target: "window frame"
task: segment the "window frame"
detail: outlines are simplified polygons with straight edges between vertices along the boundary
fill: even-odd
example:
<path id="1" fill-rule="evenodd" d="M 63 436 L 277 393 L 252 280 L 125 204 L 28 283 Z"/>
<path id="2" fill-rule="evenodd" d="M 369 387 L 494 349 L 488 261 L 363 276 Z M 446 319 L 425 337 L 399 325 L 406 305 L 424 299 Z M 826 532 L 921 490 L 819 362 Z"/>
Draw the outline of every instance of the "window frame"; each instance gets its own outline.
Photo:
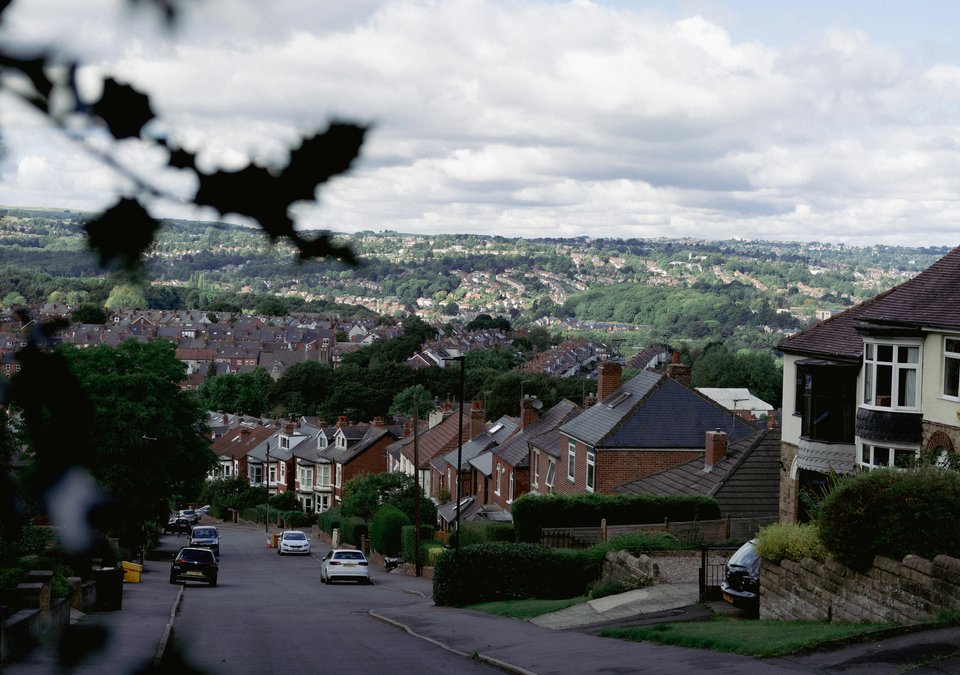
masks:
<path id="1" fill-rule="evenodd" d="M 532 486 L 535 488 L 539 488 L 540 469 L 539 465 L 540 457 L 540 449 L 533 449 L 533 469 Z"/>
<path id="2" fill-rule="evenodd" d="M 942 345 L 941 368 L 940 396 L 951 401 L 960 401 L 960 335 L 944 335 Z M 954 371 L 954 376 L 952 385 L 954 392 L 947 392 L 948 367 L 948 361 L 955 362 Z M 955 350 L 948 349 L 950 342 L 955 342 Z"/>
<path id="3" fill-rule="evenodd" d="M 316 485 L 320 487 L 331 487 L 331 464 L 318 464 L 318 479 Z"/>
<path id="4" fill-rule="evenodd" d="M 595 492 L 596 472 L 596 453 L 594 448 L 590 448 L 588 447 L 586 451 L 586 490 L 589 492 Z"/>
<path id="5" fill-rule="evenodd" d="M 860 394 L 863 406 L 873 409 L 901 412 L 921 412 L 923 346 L 919 339 L 902 340 L 883 340 L 867 338 L 864 342 L 863 362 L 863 381 Z M 904 374 L 911 371 L 915 374 L 913 391 L 914 405 L 902 405 L 898 402 L 904 397 L 900 385 Z M 880 369 L 889 369 L 889 405 L 878 404 L 877 400 L 887 394 L 878 394 L 878 383 L 883 379 L 886 383 L 887 377 L 880 378 Z M 916 361 L 900 361 L 901 349 L 916 349 Z M 891 348 L 891 360 L 881 360 L 880 349 Z"/>
<path id="6" fill-rule="evenodd" d="M 335 466 L 335 488 L 342 488 L 342 477 L 343 473 L 342 468 L 342 464 L 338 463 Z"/>
<path id="7" fill-rule="evenodd" d="M 299 466 L 299 477 L 300 487 L 303 489 L 312 489 L 314 485 L 314 475 L 313 466 Z"/>
<path id="8" fill-rule="evenodd" d="M 503 469 L 501 463 L 497 462 L 495 471 L 496 471 L 495 493 L 497 496 L 501 496 L 501 492 Z"/>
<path id="9" fill-rule="evenodd" d="M 555 483 L 557 459 L 552 457 L 548 457 L 548 462 L 547 473 L 545 479 L 545 486 L 552 492 Z"/>
<path id="10" fill-rule="evenodd" d="M 906 463 L 898 466 L 896 462 L 898 453 L 912 453 L 914 461 L 920 458 L 920 450 L 919 446 L 885 443 L 875 443 L 863 442 L 858 444 L 856 460 L 861 471 L 868 471 L 880 468 L 888 468 L 902 471 L 911 467 L 914 463 Z M 877 450 L 885 450 L 889 453 L 887 463 L 877 463 L 876 458 Z M 864 461 L 864 452 L 869 448 L 870 455 L 869 461 Z"/>
<path id="11" fill-rule="evenodd" d="M 569 440 L 567 450 L 567 480 L 571 482 L 575 482 L 576 470 L 576 442 L 572 440 Z"/>

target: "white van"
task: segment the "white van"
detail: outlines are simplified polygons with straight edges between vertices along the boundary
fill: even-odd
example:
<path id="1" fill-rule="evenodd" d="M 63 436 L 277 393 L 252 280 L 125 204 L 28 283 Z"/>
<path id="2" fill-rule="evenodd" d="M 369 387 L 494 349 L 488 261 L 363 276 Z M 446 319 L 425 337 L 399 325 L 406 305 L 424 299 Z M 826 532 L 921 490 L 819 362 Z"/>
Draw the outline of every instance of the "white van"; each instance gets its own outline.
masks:
<path id="1" fill-rule="evenodd" d="M 216 556 L 219 557 L 219 547 L 220 539 L 218 530 L 215 526 L 205 525 L 198 525 L 191 528 L 189 543 L 190 547 L 210 548 Z"/>

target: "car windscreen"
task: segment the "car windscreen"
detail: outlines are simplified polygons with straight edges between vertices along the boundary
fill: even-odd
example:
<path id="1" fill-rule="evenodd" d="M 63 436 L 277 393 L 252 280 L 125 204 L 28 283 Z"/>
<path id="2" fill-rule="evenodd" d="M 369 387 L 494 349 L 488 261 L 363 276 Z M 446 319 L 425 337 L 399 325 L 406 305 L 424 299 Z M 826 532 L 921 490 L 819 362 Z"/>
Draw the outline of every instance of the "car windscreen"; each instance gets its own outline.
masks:
<path id="1" fill-rule="evenodd" d="M 284 538 L 288 540 L 305 540 L 306 536 L 301 532 L 289 532 L 284 534 Z"/>
<path id="2" fill-rule="evenodd" d="M 216 530 L 212 528 L 204 528 L 202 529 L 197 529 L 193 530 L 193 538 L 216 538 L 217 534 Z"/>
<path id="3" fill-rule="evenodd" d="M 730 559 L 728 563 L 731 566 L 739 567 L 751 570 L 759 569 L 759 562 L 760 558 L 755 545 L 751 543 L 749 543 L 742 546 Z"/>
<path id="4" fill-rule="evenodd" d="M 213 553 L 207 550 L 184 549 L 179 553 L 178 558 L 182 560 L 193 562 L 209 563 L 214 562 Z"/>
<path id="5" fill-rule="evenodd" d="M 333 558 L 340 560 L 364 560 L 363 552 L 355 551 L 341 551 L 334 554 Z"/>

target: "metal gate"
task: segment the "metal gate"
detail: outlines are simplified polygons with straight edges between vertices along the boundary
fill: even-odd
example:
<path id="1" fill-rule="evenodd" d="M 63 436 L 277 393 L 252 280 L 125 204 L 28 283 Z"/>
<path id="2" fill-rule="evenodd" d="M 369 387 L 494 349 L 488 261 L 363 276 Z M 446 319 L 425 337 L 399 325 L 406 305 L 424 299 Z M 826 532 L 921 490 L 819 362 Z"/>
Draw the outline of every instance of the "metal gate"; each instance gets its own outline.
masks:
<path id="1" fill-rule="evenodd" d="M 701 551 L 701 566 L 699 572 L 699 595 L 701 601 L 721 599 L 720 585 L 725 577 L 727 560 L 739 549 L 735 547 L 714 547 L 702 546 Z"/>

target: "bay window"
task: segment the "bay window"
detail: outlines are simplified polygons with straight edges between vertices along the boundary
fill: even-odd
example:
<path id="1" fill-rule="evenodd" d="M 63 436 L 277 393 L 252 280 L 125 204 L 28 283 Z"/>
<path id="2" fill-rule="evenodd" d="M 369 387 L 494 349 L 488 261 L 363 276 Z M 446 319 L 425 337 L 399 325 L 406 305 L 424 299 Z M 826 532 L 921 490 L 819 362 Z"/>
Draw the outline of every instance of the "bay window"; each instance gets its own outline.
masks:
<path id="1" fill-rule="evenodd" d="M 864 443 L 861 448 L 858 463 L 861 468 L 867 470 L 880 467 L 889 467 L 901 469 L 906 469 L 912 467 L 919 456 L 919 449 L 911 447 L 895 447 L 887 445 Z"/>

